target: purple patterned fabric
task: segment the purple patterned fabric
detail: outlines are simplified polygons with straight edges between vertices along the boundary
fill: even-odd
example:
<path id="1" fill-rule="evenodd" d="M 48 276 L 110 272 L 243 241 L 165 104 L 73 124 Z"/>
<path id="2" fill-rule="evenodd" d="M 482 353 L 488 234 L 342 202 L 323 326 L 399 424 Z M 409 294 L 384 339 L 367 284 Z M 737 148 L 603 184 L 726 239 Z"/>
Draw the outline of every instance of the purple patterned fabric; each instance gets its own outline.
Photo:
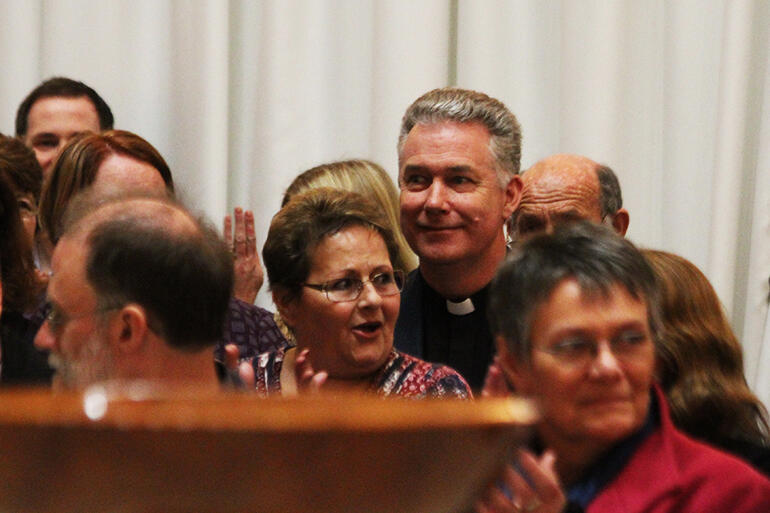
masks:
<path id="1" fill-rule="evenodd" d="M 214 360 L 223 362 L 225 344 L 233 343 L 238 346 L 241 358 L 252 358 L 261 353 L 286 348 L 288 343 L 275 322 L 272 313 L 262 308 L 242 301 L 235 298 L 231 298 L 225 323 L 223 337 L 217 344 L 214 350 Z"/>

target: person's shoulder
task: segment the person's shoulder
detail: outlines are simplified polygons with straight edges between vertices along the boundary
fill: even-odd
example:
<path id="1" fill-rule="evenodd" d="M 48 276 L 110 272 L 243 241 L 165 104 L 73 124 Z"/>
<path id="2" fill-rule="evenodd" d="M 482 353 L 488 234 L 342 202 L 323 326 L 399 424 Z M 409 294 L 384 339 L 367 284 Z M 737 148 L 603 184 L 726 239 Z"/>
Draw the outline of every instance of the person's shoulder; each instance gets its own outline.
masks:
<path id="1" fill-rule="evenodd" d="M 402 297 L 411 295 L 417 292 L 419 289 L 421 278 L 420 277 L 419 266 L 411 271 L 407 274 L 404 280 L 404 285 L 401 292 Z"/>
<path id="2" fill-rule="evenodd" d="M 738 438 L 725 438 L 713 444 L 728 453 L 734 455 L 747 462 L 753 467 L 760 471 L 765 476 L 770 478 L 770 444 L 761 444 L 756 442 Z"/>
<path id="3" fill-rule="evenodd" d="M 770 512 L 770 481 L 744 461 L 707 444 L 695 440 L 676 428 L 671 421 L 662 391 L 656 387 L 655 394 L 659 416 L 657 428 L 641 443 L 620 473 L 596 498 L 587 511 L 597 513 L 621 510 L 632 512 L 661 513 L 720 513 L 726 511 L 737 513 Z"/>
<path id="4" fill-rule="evenodd" d="M 400 309 L 394 330 L 394 348 L 409 354 L 422 355 L 424 347 L 423 336 L 423 313 L 421 280 L 418 267 L 407 275 L 400 296 Z"/>
<path id="5" fill-rule="evenodd" d="M 455 370 L 444 364 L 428 362 L 419 358 L 403 353 L 397 353 L 400 360 L 400 368 L 409 369 L 409 374 L 422 385 L 427 396 L 436 397 L 447 397 L 472 398 L 471 390 L 464 378 Z"/>
<path id="6" fill-rule="evenodd" d="M 726 477 L 732 480 L 748 480 L 766 484 L 770 489 L 770 481 L 757 470 L 744 460 L 719 448 L 693 438 L 681 431 L 675 429 L 672 436 L 676 443 L 673 444 L 681 472 L 697 475 L 712 476 L 721 480 Z"/>
<path id="7" fill-rule="evenodd" d="M 231 314 L 244 319 L 248 319 L 259 324 L 267 323 L 268 325 L 275 324 L 273 318 L 273 313 L 259 306 L 246 302 L 232 296 L 228 306 L 228 310 Z"/>
<path id="8" fill-rule="evenodd" d="M 682 485 L 682 498 L 693 506 L 684 511 L 728 511 L 737 512 L 770 511 L 770 480 L 744 460 L 710 444 L 697 440 L 674 426 L 661 390 L 657 389 L 661 422 L 662 441 L 672 456 L 672 463 Z"/>
<path id="9" fill-rule="evenodd" d="M 749 512 L 770 511 L 770 480 L 747 462 L 718 448 L 697 440 L 678 430 L 674 429 L 671 436 L 671 445 L 682 484 L 683 494 L 692 505 L 685 511 L 714 511 Z"/>
<path id="10" fill-rule="evenodd" d="M 224 344 L 233 343 L 238 346 L 241 358 L 249 358 L 264 352 L 287 347 L 288 342 L 275 321 L 273 313 L 261 307 L 245 302 L 233 297 L 230 301 L 223 331 L 223 336 L 215 348 L 215 359 L 222 359 Z"/>

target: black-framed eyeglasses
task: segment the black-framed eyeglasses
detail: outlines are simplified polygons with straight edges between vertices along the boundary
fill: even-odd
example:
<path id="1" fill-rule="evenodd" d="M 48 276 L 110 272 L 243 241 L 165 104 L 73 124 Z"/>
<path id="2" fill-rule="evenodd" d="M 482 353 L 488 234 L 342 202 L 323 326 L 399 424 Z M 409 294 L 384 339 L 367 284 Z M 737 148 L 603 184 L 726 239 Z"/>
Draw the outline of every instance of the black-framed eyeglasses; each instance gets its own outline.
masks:
<path id="1" fill-rule="evenodd" d="M 370 275 L 370 279 L 363 281 L 357 278 L 348 277 L 331 280 L 320 284 L 302 283 L 303 286 L 324 292 L 327 298 L 331 301 L 336 303 L 352 301 L 356 300 L 360 295 L 366 283 L 371 283 L 380 296 L 392 296 L 397 294 L 402 290 L 404 282 L 404 273 L 400 270 L 381 272 Z"/>

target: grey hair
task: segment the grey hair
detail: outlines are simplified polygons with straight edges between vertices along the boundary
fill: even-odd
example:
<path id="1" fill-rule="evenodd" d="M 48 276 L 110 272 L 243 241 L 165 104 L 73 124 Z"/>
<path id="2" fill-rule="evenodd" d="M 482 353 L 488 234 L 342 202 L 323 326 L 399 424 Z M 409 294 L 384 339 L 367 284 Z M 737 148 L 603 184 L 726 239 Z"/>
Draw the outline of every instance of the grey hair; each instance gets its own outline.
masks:
<path id="1" fill-rule="evenodd" d="M 491 285 L 488 315 L 492 332 L 504 339 L 514 357 L 521 362 L 531 362 L 531 330 L 534 312 L 544 303 L 563 280 L 571 278 L 576 280 L 585 295 L 607 297 L 613 285 L 620 285 L 634 298 L 646 302 L 650 332 L 657 348 L 660 329 L 660 306 L 654 273 L 643 255 L 631 242 L 604 226 L 585 221 L 559 226 L 552 234 L 543 234 L 525 239 L 516 245 L 500 268 Z"/>
<path id="2" fill-rule="evenodd" d="M 596 170 L 598 180 L 600 189 L 600 196 L 599 200 L 601 217 L 604 218 L 609 215 L 615 214 L 618 210 L 622 208 L 622 197 L 620 185 L 617 176 L 611 168 L 602 164 Z"/>
<path id="3" fill-rule="evenodd" d="M 483 93 L 471 90 L 447 87 L 429 91 L 413 102 L 408 108 L 403 117 L 398 142 L 399 164 L 405 140 L 416 124 L 433 124 L 443 121 L 454 121 L 459 123 L 480 122 L 490 131 L 490 150 L 496 161 L 498 179 L 502 187 L 506 186 L 513 175 L 519 173 L 521 156 L 521 127 L 515 116 L 502 102 Z"/>

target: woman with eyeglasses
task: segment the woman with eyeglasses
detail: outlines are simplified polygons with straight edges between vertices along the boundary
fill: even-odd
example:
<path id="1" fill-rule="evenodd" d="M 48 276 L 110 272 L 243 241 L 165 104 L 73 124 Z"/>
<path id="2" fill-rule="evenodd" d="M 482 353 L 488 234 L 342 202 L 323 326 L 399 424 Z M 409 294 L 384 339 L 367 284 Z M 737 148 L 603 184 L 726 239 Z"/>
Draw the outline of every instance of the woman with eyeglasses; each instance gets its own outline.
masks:
<path id="1" fill-rule="evenodd" d="M 498 364 L 516 392 L 535 401 L 541 416 L 531 448 L 543 456 L 520 458 L 519 469 L 508 468 L 501 480 L 505 487 L 493 486 L 477 508 L 478 513 L 536 512 L 637 513 L 756 513 L 770 511 L 770 481 L 741 460 L 687 436 L 674 426 L 666 398 L 656 382 L 656 352 L 660 346 L 660 308 L 654 273 L 638 248 L 606 227 L 586 222 L 569 224 L 517 244 L 498 271 L 490 290 L 490 320 L 498 343 Z"/>
<path id="2" fill-rule="evenodd" d="M 402 269 L 406 274 L 417 266 L 417 258 L 410 248 L 401 231 L 399 221 L 399 192 L 393 181 L 385 170 L 376 163 L 362 159 L 351 159 L 320 164 L 297 175 L 286 189 L 282 199 L 281 206 L 285 205 L 295 196 L 306 191 L 324 187 L 354 192 L 362 195 L 377 205 L 384 215 L 385 228 L 392 232 L 399 249 L 392 261 L 394 269 Z M 253 302 L 256 292 L 253 288 L 251 294 L 244 293 L 249 287 L 247 277 L 255 277 L 254 273 L 245 271 L 259 261 L 256 251 L 256 241 L 253 235 L 253 217 L 249 213 L 236 210 L 234 223 L 226 216 L 224 230 L 226 237 L 234 238 L 237 245 L 234 249 L 236 277 L 234 296 L 245 301 Z M 246 358 L 265 349 L 248 346 L 250 341 L 247 340 L 237 346 L 238 358 Z M 279 313 L 275 313 L 273 318 L 284 338 L 293 344 L 292 335 L 286 327 Z M 222 355 L 228 351 L 221 346 L 216 349 L 216 353 Z"/>
<path id="3" fill-rule="evenodd" d="M 403 270 L 394 270 L 393 263 L 399 248 L 380 210 L 359 194 L 327 188 L 319 188 L 294 196 L 273 219 L 263 251 L 263 257 L 275 305 L 294 336 L 296 346 L 259 355 L 252 361 L 257 391 L 266 394 L 279 393 L 287 395 L 323 385 L 324 389 L 360 390 L 388 396 L 469 398 L 471 394 L 467 384 L 457 372 L 442 365 L 428 363 L 396 351 L 393 347 L 393 330 L 399 309 Z"/>

